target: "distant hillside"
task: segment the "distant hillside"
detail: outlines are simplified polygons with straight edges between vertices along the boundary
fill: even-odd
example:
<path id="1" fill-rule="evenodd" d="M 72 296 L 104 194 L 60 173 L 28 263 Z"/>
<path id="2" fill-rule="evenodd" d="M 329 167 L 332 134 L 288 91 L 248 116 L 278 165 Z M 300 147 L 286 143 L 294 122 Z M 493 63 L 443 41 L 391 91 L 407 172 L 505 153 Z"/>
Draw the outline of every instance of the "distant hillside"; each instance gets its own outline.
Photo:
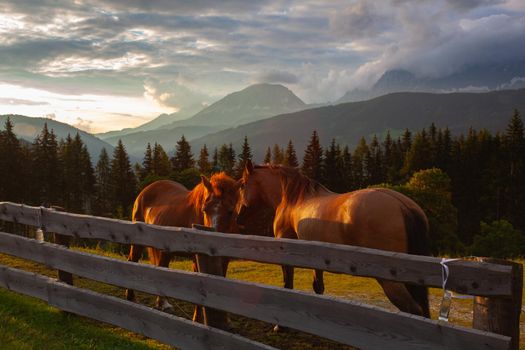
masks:
<path id="1" fill-rule="evenodd" d="M 98 160 L 102 148 L 106 148 L 108 153 L 112 154 L 114 147 L 90 134 L 74 127 L 70 125 L 53 120 L 44 118 L 35 118 L 19 115 L 0 115 L 0 129 L 4 127 L 7 117 L 9 117 L 14 126 L 14 131 L 17 136 L 18 137 L 28 142 L 33 142 L 36 137 L 41 131 L 45 123 L 47 123 L 49 129 L 52 129 L 57 136 L 57 139 L 66 138 L 69 133 L 73 137 L 78 132 L 81 138 L 86 145 L 93 161 Z"/>
<path id="2" fill-rule="evenodd" d="M 183 134 L 189 140 L 222 130 L 219 128 L 208 126 L 185 126 L 169 129 L 162 128 L 158 130 L 153 130 L 133 133 L 126 135 L 112 137 L 105 140 L 107 142 L 115 146 L 120 138 L 125 146 L 129 154 L 139 157 L 143 157 L 148 142 L 152 145 L 156 142 L 161 145 L 168 153 L 175 149 L 176 143 L 181 137 Z"/>
<path id="3" fill-rule="evenodd" d="M 156 118 L 146 123 L 134 128 L 127 128 L 120 130 L 97 134 L 95 136 L 103 140 L 106 140 L 110 138 L 115 139 L 130 134 L 144 131 L 155 130 L 173 122 L 186 119 L 194 115 L 204 108 L 201 106 L 196 106 L 192 108 L 188 108 L 183 111 L 178 112 L 169 114 L 161 114 Z"/>
<path id="4" fill-rule="evenodd" d="M 515 107 L 525 114 L 525 89 L 484 93 L 464 93 L 442 94 L 418 93 L 394 93 L 363 102 L 348 103 L 312 109 L 281 115 L 229 129 L 194 140 L 190 143 L 195 151 L 205 143 L 210 147 L 232 142 L 235 148 L 240 149 L 244 136 L 248 136 L 256 161 L 261 161 L 267 147 L 277 143 L 285 147 L 289 139 L 293 140 L 299 157 L 303 156 L 305 148 L 314 129 L 318 131 L 322 144 L 327 145 L 333 137 L 340 143 L 354 147 L 362 135 L 369 138 L 374 134 L 382 136 L 390 129 L 392 136 L 397 136 L 406 128 L 416 130 L 429 126 L 433 121 L 439 127 L 449 127 L 454 133 L 465 132 L 470 126 L 477 129 L 486 128 L 493 131 L 504 131 Z"/>
<path id="5" fill-rule="evenodd" d="M 457 72 L 446 76 L 433 78 L 429 77 L 419 77 L 409 71 L 401 69 L 397 69 L 386 71 L 370 90 L 353 90 L 349 91 L 336 102 L 339 103 L 362 101 L 395 92 L 432 92 L 436 93 L 455 92 L 485 92 L 497 90 L 525 88 L 525 61 L 524 59 L 512 62 L 493 64 L 473 65 L 467 66 Z"/>

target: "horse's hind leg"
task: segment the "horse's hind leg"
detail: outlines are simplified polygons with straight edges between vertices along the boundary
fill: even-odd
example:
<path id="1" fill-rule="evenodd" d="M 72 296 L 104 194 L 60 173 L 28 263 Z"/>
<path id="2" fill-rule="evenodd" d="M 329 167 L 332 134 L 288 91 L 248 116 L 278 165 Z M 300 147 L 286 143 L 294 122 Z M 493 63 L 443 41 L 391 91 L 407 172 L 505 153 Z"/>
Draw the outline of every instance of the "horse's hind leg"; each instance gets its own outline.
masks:
<path id="1" fill-rule="evenodd" d="M 144 248 L 144 246 L 140 245 L 132 245 L 130 249 L 130 253 L 128 257 L 128 261 L 137 262 L 138 262 L 140 258 L 142 255 Z M 126 299 L 130 301 L 135 301 L 135 295 L 134 290 L 128 289 L 126 289 Z"/>
<path id="2" fill-rule="evenodd" d="M 294 281 L 294 267 L 292 266 L 286 265 L 282 265 L 283 278 L 284 284 L 284 288 L 293 289 Z"/>
<path id="3" fill-rule="evenodd" d="M 425 316 L 425 312 L 415 299 L 414 299 L 409 291 L 406 286 L 402 283 L 382 280 L 378 280 L 379 284 L 380 284 L 389 300 L 401 311 L 421 316 Z"/>
<path id="4" fill-rule="evenodd" d="M 314 278 L 313 281 L 313 290 L 314 290 L 316 294 L 323 294 L 324 292 L 324 284 L 323 271 L 321 270 L 314 270 L 313 273 Z"/>
<path id="5" fill-rule="evenodd" d="M 168 302 L 166 297 L 157 296 L 156 304 L 157 308 L 163 311 L 169 311 L 173 310 L 173 306 Z M 158 266 L 163 267 L 168 267 L 171 260 L 172 254 L 163 251 L 161 252 L 160 253 L 160 258 L 158 261 Z"/>

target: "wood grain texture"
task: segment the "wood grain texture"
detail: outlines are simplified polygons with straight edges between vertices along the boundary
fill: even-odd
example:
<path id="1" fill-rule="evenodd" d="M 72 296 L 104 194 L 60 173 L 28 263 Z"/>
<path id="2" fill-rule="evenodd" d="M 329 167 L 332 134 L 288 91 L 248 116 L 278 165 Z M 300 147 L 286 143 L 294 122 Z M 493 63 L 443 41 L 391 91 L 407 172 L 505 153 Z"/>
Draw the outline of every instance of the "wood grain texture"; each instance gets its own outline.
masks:
<path id="1" fill-rule="evenodd" d="M 46 277 L 11 268 L 0 266 L 0 286 L 19 293 L 29 295 L 46 301 L 51 305 L 65 311 L 115 325 L 144 335 L 162 342 L 182 349 L 199 350 L 217 349 L 228 350 L 233 349 L 270 350 L 275 348 L 233 334 L 192 322 L 188 320 L 121 299 L 68 285 Z"/>
<path id="2" fill-rule="evenodd" d="M 512 297 L 493 297 L 489 298 L 483 297 L 476 297 L 474 301 L 473 320 L 473 328 L 513 337 L 510 348 L 513 350 L 519 350 L 520 328 L 520 318 L 522 310 L 523 274 L 523 268 L 522 264 L 515 262 L 491 258 L 477 258 L 483 261 L 497 264 L 501 264 L 511 266 L 513 270 L 513 286 L 514 292 Z"/>
<path id="3" fill-rule="evenodd" d="M 271 323 L 293 328 L 364 349 L 508 349 L 510 338 L 476 330 L 459 327 L 399 312 L 392 312 L 350 301 L 258 284 L 226 279 L 217 276 L 173 270 L 118 260 L 71 250 L 48 243 L 39 243 L 33 240 L 0 232 L 0 252 L 6 253 L 40 262 L 44 262 L 53 268 L 59 267 L 64 270 L 87 278 L 159 295 L 171 297 L 253 318 Z"/>
<path id="4" fill-rule="evenodd" d="M 303 241 L 207 232 L 194 229 L 156 226 L 142 223 L 51 211 L 44 208 L 32 207 L 12 203 L 2 202 L 0 206 L 0 220 L 11 221 L 31 225 L 43 224 L 47 231 L 82 238 L 93 238 L 128 244 L 140 244 L 174 252 L 199 253 L 215 256 L 223 256 L 257 261 L 262 262 L 316 269 L 359 276 L 369 277 L 441 288 L 442 284 L 441 258 L 410 255 L 366 248 L 333 244 L 321 242 Z M 472 261 L 454 261 L 448 263 L 449 271 L 447 289 L 460 293 L 481 296 L 512 296 L 511 267 Z"/>

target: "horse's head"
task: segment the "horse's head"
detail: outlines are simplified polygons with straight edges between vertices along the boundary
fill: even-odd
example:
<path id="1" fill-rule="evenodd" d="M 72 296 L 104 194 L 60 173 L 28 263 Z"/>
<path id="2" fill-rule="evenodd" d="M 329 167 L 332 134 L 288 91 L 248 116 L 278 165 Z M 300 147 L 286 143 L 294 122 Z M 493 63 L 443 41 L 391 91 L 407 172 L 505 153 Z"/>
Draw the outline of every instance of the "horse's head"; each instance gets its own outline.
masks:
<path id="1" fill-rule="evenodd" d="M 280 178 L 277 171 L 269 166 L 254 166 L 249 159 L 246 163 L 242 178 L 240 182 L 239 198 L 237 221 L 238 225 L 244 225 L 247 218 L 259 208 L 266 207 L 271 207 L 275 209 L 280 200 Z"/>
<path id="2" fill-rule="evenodd" d="M 237 232 L 236 217 L 236 208 L 239 196 L 239 184 L 225 173 L 219 173 L 213 175 L 209 181 L 205 176 L 201 176 L 201 183 L 206 190 L 202 207 L 202 211 L 204 214 L 204 225 L 215 228 L 219 232 Z"/>

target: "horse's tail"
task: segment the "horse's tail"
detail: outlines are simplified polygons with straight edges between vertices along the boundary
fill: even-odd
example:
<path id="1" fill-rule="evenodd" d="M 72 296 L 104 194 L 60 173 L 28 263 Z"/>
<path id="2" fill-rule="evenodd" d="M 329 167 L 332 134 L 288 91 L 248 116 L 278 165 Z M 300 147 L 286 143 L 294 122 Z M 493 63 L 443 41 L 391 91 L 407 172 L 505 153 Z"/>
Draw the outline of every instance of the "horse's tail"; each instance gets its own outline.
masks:
<path id="1" fill-rule="evenodd" d="M 409 208 L 404 213 L 404 218 L 407 236 L 408 250 L 409 254 L 430 256 L 429 237 L 428 232 L 429 230 L 428 221 L 426 216 L 420 208 Z M 419 304 L 422 309 L 424 317 L 430 318 L 428 291 L 428 287 L 406 284 L 407 289 L 416 302 Z"/>

